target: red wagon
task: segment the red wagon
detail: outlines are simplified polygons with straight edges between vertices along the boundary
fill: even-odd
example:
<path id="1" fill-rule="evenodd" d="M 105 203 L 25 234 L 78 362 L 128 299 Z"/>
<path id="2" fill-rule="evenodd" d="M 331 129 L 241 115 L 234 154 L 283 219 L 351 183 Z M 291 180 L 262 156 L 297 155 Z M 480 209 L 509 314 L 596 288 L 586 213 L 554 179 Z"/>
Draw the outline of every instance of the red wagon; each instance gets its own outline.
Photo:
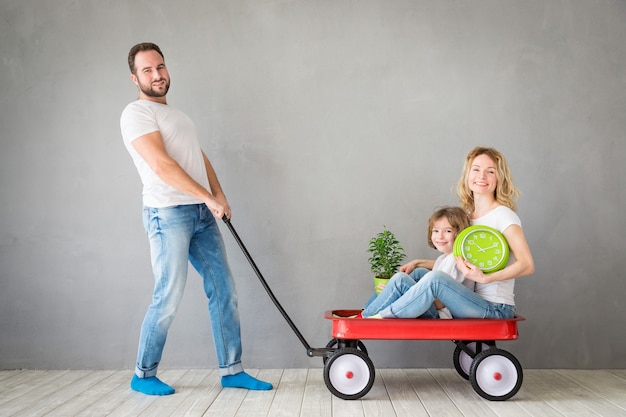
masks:
<path id="1" fill-rule="evenodd" d="M 496 347 L 496 341 L 518 339 L 517 323 L 525 318 L 518 316 L 512 319 L 375 319 L 351 318 L 361 310 L 333 310 L 325 312 L 325 318 L 332 321 L 332 338 L 324 348 L 314 348 L 310 346 L 276 298 L 228 218 L 224 215 L 223 220 L 227 225 L 269 296 L 305 348 L 309 357 L 322 357 L 324 362 L 324 378 L 327 388 L 337 397 L 348 400 L 358 399 L 367 394 L 373 385 L 375 377 L 375 369 L 362 340 L 382 339 L 387 340 L 452 340 L 456 345 L 453 356 L 453 362 L 456 370 L 464 378 L 470 380 L 472 387 L 480 396 L 489 400 L 507 400 L 516 394 L 521 386 L 523 378 L 522 368 L 519 362 L 511 353 Z"/>
<path id="2" fill-rule="evenodd" d="M 456 345 L 453 355 L 454 367 L 463 378 L 470 380 L 472 387 L 481 397 L 491 400 L 506 400 L 515 395 L 520 388 L 523 380 L 523 372 L 519 361 L 509 352 L 496 347 L 496 341 L 518 339 L 517 323 L 525 319 L 520 316 L 510 319 L 374 319 L 352 318 L 360 310 L 335 310 L 325 312 L 325 318 L 332 321 L 332 339 L 326 346 L 334 351 L 325 358 L 324 379 L 329 390 L 335 395 L 344 399 L 358 399 L 368 393 L 374 383 L 375 373 L 374 366 L 362 341 L 375 339 L 388 340 L 452 340 Z"/>

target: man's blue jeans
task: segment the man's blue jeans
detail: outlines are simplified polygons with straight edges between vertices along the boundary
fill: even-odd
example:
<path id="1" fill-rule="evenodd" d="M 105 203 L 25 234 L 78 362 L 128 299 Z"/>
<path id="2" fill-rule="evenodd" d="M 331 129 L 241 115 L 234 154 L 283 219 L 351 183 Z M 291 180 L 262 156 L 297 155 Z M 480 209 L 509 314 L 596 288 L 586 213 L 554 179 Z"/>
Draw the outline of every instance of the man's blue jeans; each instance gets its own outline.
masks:
<path id="1" fill-rule="evenodd" d="M 147 311 L 141 330 L 137 361 L 136 374 L 140 377 L 150 377 L 156 375 L 169 328 L 177 312 L 185 288 L 189 261 L 203 280 L 204 291 L 207 297 L 213 337 L 221 375 L 229 375 L 244 371 L 241 362 L 241 340 L 236 291 L 227 259 L 223 240 L 216 220 L 205 204 L 194 204 L 162 208 L 154 208 L 144 207 L 143 214 L 144 225 L 150 244 L 152 266 L 155 280 L 152 302 Z"/>
<path id="2" fill-rule="evenodd" d="M 450 311 L 453 317 L 458 318 L 513 318 L 515 313 L 515 307 L 511 305 L 493 303 L 488 301 L 458 282 L 448 275 L 439 271 L 430 271 L 422 269 L 417 269 L 410 275 L 400 272 L 394 275 L 380 295 L 367 306 L 363 313 L 366 317 L 373 314 L 374 309 L 384 318 L 406 318 L 429 317 L 432 313 L 434 299 L 439 299 Z"/>

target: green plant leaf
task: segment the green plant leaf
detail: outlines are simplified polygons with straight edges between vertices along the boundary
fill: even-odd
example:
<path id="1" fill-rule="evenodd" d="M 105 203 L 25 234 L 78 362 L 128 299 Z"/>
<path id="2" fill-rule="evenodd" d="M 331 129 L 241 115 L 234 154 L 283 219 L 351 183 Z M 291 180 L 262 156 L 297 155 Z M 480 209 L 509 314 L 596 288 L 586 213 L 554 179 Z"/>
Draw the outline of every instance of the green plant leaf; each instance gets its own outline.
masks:
<path id="1" fill-rule="evenodd" d="M 403 248 L 400 243 L 392 232 L 388 230 L 383 225 L 383 231 L 379 233 L 370 240 L 368 250 L 372 254 L 368 260 L 372 271 L 376 277 L 389 278 L 396 273 L 403 260 L 406 256 Z"/>

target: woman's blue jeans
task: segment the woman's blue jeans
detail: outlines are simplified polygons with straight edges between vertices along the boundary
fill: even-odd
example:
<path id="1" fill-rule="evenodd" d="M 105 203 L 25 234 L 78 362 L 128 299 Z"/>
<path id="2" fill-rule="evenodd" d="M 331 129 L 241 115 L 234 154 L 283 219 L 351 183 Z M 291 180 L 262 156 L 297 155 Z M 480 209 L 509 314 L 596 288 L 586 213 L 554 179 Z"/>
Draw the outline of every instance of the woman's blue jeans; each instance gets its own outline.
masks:
<path id="1" fill-rule="evenodd" d="M 207 297 L 213 337 L 221 375 L 235 374 L 242 371 L 241 358 L 242 351 L 237 297 L 233 279 L 227 260 L 224 243 L 216 220 L 205 204 L 195 204 L 162 208 L 154 208 L 144 207 L 143 214 L 144 225 L 150 244 L 152 266 L 155 282 L 152 300 L 142 324 L 138 352 L 136 374 L 140 377 L 148 377 L 155 376 L 161 359 L 169 328 L 177 312 L 185 288 L 189 261 L 203 280 L 203 287 Z"/>
<path id="2" fill-rule="evenodd" d="M 415 270 L 409 275 L 400 272 L 394 275 L 379 296 L 372 300 L 363 312 L 365 317 L 378 313 L 384 318 L 405 318 L 428 317 L 432 316 L 433 305 L 434 299 L 439 299 L 450 311 L 453 317 L 458 318 L 513 318 L 515 313 L 515 307 L 511 305 L 493 303 L 484 299 L 445 273 L 438 271 L 429 271 L 421 268 Z"/>

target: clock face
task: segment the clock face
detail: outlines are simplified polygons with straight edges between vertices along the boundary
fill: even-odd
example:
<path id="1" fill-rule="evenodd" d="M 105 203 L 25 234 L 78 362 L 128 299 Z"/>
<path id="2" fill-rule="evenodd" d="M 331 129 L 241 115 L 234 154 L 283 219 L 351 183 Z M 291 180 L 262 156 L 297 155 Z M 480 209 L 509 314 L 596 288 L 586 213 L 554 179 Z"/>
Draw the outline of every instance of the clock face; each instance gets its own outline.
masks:
<path id="1" fill-rule="evenodd" d="M 475 225 L 467 228 L 460 232 L 455 241 L 453 250 L 454 256 L 461 256 L 468 261 L 478 267 L 485 273 L 491 273 L 502 269 L 507 265 L 510 251 L 506 240 L 502 234 L 497 230 L 488 226 L 480 225 Z"/>

